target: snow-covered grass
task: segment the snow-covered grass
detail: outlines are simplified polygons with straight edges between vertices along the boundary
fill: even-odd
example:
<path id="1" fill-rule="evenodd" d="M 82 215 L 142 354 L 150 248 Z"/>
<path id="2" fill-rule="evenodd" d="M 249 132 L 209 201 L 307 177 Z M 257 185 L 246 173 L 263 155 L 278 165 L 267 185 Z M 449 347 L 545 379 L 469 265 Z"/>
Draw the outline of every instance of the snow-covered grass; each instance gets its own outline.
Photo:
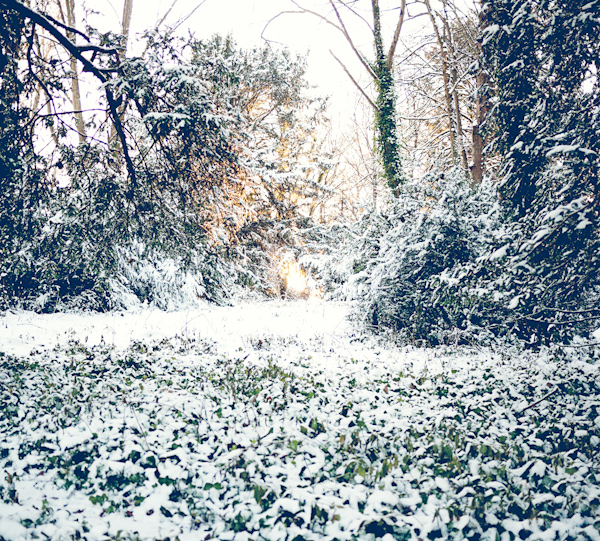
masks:
<path id="1" fill-rule="evenodd" d="M 5 314 L 0 324 L 0 539 L 236 539 L 466 539 L 600 539 L 600 362 L 588 352 L 486 350 L 401 348 L 357 334 L 346 321 L 343 303 L 252 303 L 232 308 L 210 307 L 184 313 L 145 311 L 108 314 Z"/>

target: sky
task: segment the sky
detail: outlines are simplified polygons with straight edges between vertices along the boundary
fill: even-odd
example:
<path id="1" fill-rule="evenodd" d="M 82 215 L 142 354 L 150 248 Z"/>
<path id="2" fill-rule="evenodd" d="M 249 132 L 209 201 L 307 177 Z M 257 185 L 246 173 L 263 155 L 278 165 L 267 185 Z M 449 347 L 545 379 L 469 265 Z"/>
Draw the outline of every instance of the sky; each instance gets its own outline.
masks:
<path id="1" fill-rule="evenodd" d="M 330 116 L 334 122 L 343 123 L 343 117 L 349 114 L 360 99 L 353 84 L 331 54 L 330 50 L 347 65 L 355 78 L 366 87 L 370 84 L 366 71 L 359 63 L 340 32 L 310 14 L 284 14 L 277 17 L 280 12 L 298 10 L 290 0 L 177 0 L 166 22 L 171 25 L 194 12 L 178 29 L 184 34 L 191 30 L 199 38 L 207 38 L 216 33 L 223 34 L 231 33 L 241 46 L 250 47 L 268 42 L 275 46 L 285 46 L 296 52 L 309 55 L 307 76 L 310 82 L 318 87 L 315 93 L 330 96 Z M 135 36 L 147 28 L 154 27 L 172 5 L 174 0 L 134 0 L 131 33 L 130 49 L 135 50 Z M 85 0 L 88 7 L 100 13 L 93 22 L 101 29 L 119 31 L 123 8 L 123 0 Z M 349 17 L 346 22 L 359 49 L 367 56 L 372 53 L 372 41 L 367 24 L 356 17 Z M 384 14 L 385 33 L 389 44 L 399 14 L 397 7 L 400 2 L 393 0 L 382 0 L 381 4 Z M 302 5 L 326 15 L 332 13 L 326 0 L 303 0 Z M 370 13 L 364 12 L 365 18 L 369 21 Z M 369 8 L 370 2 L 364 1 L 364 6 Z"/>

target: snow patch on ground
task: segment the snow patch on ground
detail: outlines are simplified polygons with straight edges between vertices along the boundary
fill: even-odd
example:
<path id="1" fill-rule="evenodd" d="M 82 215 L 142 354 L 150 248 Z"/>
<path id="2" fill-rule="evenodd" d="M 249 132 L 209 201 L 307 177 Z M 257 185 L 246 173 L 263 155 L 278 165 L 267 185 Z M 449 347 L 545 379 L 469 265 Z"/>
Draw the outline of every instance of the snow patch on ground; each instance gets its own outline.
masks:
<path id="1" fill-rule="evenodd" d="M 302 340 L 309 340 L 317 336 L 329 336 L 333 340 L 344 337 L 350 327 L 346 319 L 349 307 L 343 303 L 323 302 L 315 300 L 310 302 L 288 302 L 278 301 L 246 303 L 235 307 L 223 307 L 208 303 L 201 308 L 178 312 L 169 312 L 153 309 L 135 309 L 128 311 L 104 313 L 79 313 L 38 314 L 31 312 L 8 312 L 0 317 L 0 347 L 2 351 L 15 355 L 27 355 L 33 350 L 42 351 L 65 345 L 72 341 L 79 341 L 87 346 L 108 345 L 120 348 L 129 347 L 133 342 L 154 341 L 176 337 L 188 339 L 210 339 L 226 349 L 236 349 L 243 347 L 256 338 L 268 336 L 282 338 L 294 336 Z"/>

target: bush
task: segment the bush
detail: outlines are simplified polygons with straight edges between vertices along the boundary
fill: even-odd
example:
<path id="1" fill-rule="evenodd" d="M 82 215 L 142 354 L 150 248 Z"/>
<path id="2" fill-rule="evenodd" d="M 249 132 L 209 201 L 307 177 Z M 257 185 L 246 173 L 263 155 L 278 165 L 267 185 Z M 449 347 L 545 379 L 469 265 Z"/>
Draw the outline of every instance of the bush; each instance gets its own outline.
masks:
<path id="1" fill-rule="evenodd" d="M 473 330 L 469 316 L 465 308 L 473 303 L 473 291 L 465 290 L 462 283 L 474 261 L 483 254 L 490 243 L 499 215 L 491 187 L 486 185 L 474 192 L 458 170 L 453 170 L 445 175 L 438 172 L 430 175 L 420 182 L 406 187 L 405 193 L 384 212 L 365 215 L 351 234 L 346 247 L 347 256 L 342 264 L 346 269 L 346 281 L 338 289 L 344 297 L 358 300 L 354 316 L 375 331 L 390 329 L 411 342 L 435 344 L 448 341 L 467 340 Z"/>
<path id="2" fill-rule="evenodd" d="M 347 255 L 336 268 L 345 270 L 343 283 L 336 288 L 337 296 L 358 299 L 355 317 L 373 330 L 393 330 L 401 339 L 416 343 L 481 343 L 493 337 L 510 336 L 534 346 L 544 343 L 569 342 L 577 336 L 589 337 L 596 328 L 600 313 L 598 302 L 600 259 L 597 255 L 600 245 L 595 222 L 594 206 L 584 199 L 555 198 L 554 205 L 536 209 L 520 218 L 506 216 L 494 185 L 484 184 L 474 192 L 456 171 L 446 175 L 431 175 L 425 179 L 422 190 L 415 184 L 385 212 L 365 216 L 351 233 L 345 249 Z"/>

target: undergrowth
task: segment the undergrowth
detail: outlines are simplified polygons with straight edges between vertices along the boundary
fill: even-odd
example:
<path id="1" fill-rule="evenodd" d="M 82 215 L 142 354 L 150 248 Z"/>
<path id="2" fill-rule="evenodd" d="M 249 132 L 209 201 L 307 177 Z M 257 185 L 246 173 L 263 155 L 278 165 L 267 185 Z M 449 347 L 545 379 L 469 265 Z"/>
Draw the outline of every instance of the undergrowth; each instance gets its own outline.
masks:
<path id="1" fill-rule="evenodd" d="M 298 541 L 305 539 L 600 539 L 600 420 L 598 416 L 600 384 L 597 361 L 554 358 L 479 356 L 457 362 L 456 354 L 436 372 L 391 368 L 369 378 L 369 363 L 353 358 L 335 375 L 314 367 L 308 354 L 289 359 L 276 344 L 260 341 L 234 359 L 219 354 L 210 342 L 174 340 L 151 344 L 135 343 L 125 352 L 106 347 L 87 347 L 79 341 L 47 353 L 33 352 L 27 359 L 0 355 L 0 539 L 286 539 Z"/>

